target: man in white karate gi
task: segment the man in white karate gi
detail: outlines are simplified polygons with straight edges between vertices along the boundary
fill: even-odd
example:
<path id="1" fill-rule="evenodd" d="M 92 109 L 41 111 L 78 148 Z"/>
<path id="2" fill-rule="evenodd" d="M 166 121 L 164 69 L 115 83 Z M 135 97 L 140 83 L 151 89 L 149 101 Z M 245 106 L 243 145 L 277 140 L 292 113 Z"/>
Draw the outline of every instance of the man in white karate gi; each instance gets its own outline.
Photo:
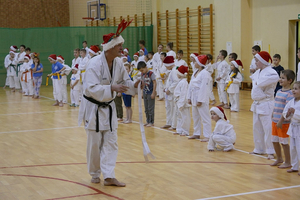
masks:
<path id="1" fill-rule="evenodd" d="M 100 55 L 93 57 L 87 65 L 85 75 L 85 81 L 83 84 L 83 93 L 84 97 L 81 102 L 79 114 L 79 123 L 84 122 L 84 126 L 87 134 L 87 159 L 88 173 L 92 176 L 91 183 L 100 183 L 100 174 L 102 173 L 105 186 L 114 186 L 123 187 L 127 185 L 116 180 L 114 170 L 116 163 L 118 150 L 117 137 L 117 128 L 118 124 L 117 120 L 115 103 L 113 101 L 117 93 L 126 93 L 134 96 L 137 92 L 137 87 L 140 81 L 134 82 L 130 79 L 128 74 L 123 66 L 122 60 L 117 57 L 122 54 L 124 40 L 120 34 L 130 23 L 126 22 L 123 20 L 119 26 L 117 33 L 111 33 L 103 36 L 104 43 L 102 43 L 103 51 Z"/>

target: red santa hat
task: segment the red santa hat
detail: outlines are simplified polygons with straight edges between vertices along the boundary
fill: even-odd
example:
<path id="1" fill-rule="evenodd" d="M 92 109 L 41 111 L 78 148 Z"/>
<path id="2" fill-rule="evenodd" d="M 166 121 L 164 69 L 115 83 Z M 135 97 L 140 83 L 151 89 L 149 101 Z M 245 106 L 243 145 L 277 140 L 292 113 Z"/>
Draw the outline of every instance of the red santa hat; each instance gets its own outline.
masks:
<path id="1" fill-rule="evenodd" d="M 9 53 L 14 53 L 15 55 L 15 51 L 11 50 L 10 49 Z"/>
<path id="2" fill-rule="evenodd" d="M 77 70 L 78 70 L 78 66 L 80 65 L 77 64 L 70 69 L 74 70 L 72 69 Z"/>
<path id="3" fill-rule="evenodd" d="M 123 51 L 127 53 L 129 53 L 129 49 L 127 48 L 126 47 Z"/>
<path id="4" fill-rule="evenodd" d="M 50 59 L 54 61 L 58 60 L 57 59 L 57 56 L 54 54 L 52 54 L 47 58 Z"/>
<path id="5" fill-rule="evenodd" d="M 206 63 L 208 59 L 209 58 L 205 55 L 199 55 L 201 56 L 197 56 L 195 60 L 196 60 L 197 64 L 203 67 L 205 67 Z"/>
<path id="6" fill-rule="evenodd" d="M 15 51 L 13 52 L 17 51 L 18 47 L 16 46 L 10 46 L 10 50 Z"/>
<path id="7" fill-rule="evenodd" d="M 97 47 L 99 46 L 94 45 L 91 45 L 90 49 L 89 47 L 89 52 L 93 54 L 93 55 L 97 55 L 97 52 L 101 50 Z"/>
<path id="8" fill-rule="evenodd" d="M 177 68 L 177 74 L 179 74 L 181 76 L 187 76 L 188 72 L 188 67 L 183 65 L 181 65 L 181 66 Z"/>
<path id="9" fill-rule="evenodd" d="M 24 56 L 24 59 L 28 59 L 28 62 L 31 58 L 29 57 L 31 56 L 27 54 Z"/>
<path id="10" fill-rule="evenodd" d="M 103 51 L 106 51 L 112 48 L 121 43 L 124 43 L 124 39 L 123 38 L 120 34 L 128 27 L 133 20 L 132 18 L 132 20 L 128 22 L 123 19 L 121 23 L 118 25 L 118 29 L 117 29 L 116 33 L 111 33 L 104 35 L 103 36 L 103 40 L 104 42 L 100 45 L 103 47 Z"/>
<path id="11" fill-rule="evenodd" d="M 259 61 L 265 65 L 270 65 L 269 60 L 270 60 L 272 64 L 272 59 L 269 53 L 265 51 L 262 51 L 258 53 L 254 56 L 259 60 Z"/>
<path id="12" fill-rule="evenodd" d="M 223 109 L 222 108 L 217 106 L 218 107 L 213 107 L 209 110 L 215 112 L 220 118 L 227 121 L 227 118 Z"/>
<path id="13" fill-rule="evenodd" d="M 138 51 L 146 52 L 145 51 L 145 49 L 143 48 Z"/>
<path id="14" fill-rule="evenodd" d="M 127 60 L 128 59 L 127 56 L 123 56 L 120 58 L 125 59 Z"/>
<path id="15" fill-rule="evenodd" d="M 164 60 L 163 62 L 166 67 L 168 67 L 174 65 L 174 57 L 172 56 L 167 56 Z"/>
<path id="16" fill-rule="evenodd" d="M 139 57 L 139 53 L 135 53 L 133 56 L 133 57 L 137 56 L 135 57 Z"/>
<path id="17" fill-rule="evenodd" d="M 195 59 L 200 55 L 197 53 L 193 53 L 189 55 L 191 56 L 189 57 L 193 57 Z"/>
<path id="18" fill-rule="evenodd" d="M 61 60 L 63 63 L 65 60 L 60 54 L 58 57 L 57 55 L 57 60 Z"/>
<path id="19" fill-rule="evenodd" d="M 241 63 L 241 60 L 235 60 L 230 62 L 237 68 L 239 68 L 239 66 L 243 67 L 241 68 L 244 69 L 243 66 L 242 61 Z"/>

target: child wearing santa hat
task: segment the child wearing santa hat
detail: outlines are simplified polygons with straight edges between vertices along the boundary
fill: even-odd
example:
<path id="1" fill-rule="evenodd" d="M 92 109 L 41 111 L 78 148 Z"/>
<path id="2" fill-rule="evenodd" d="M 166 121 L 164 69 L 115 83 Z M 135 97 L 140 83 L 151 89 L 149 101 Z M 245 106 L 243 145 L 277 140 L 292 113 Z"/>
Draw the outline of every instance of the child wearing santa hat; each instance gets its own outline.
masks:
<path id="1" fill-rule="evenodd" d="M 29 65 L 30 57 L 30 56 L 26 54 L 24 57 L 24 61 L 22 65 L 21 66 L 20 70 L 21 76 L 21 84 L 23 89 L 22 90 L 24 94 L 24 96 L 32 96 L 33 94 L 33 84 L 32 77 L 31 66 Z"/>
<path id="2" fill-rule="evenodd" d="M 89 54 L 89 59 L 90 59 L 98 55 L 98 53 L 100 50 L 100 48 L 96 45 L 91 45 L 88 52 Z"/>
<path id="3" fill-rule="evenodd" d="M 62 78 L 61 81 L 61 87 L 63 102 L 64 104 L 68 103 L 67 85 L 67 77 L 70 73 L 71 72 L 71 68 L 67 65 L 65 63 L 65 59 L 60 55 L 58 56 L 57 57 L 57 61 L 62 64 L 65 68 L 61 73 Z"/>
<path id="4" fill-rule="evenodd" d="M 187 100 L 188 82 L 187 83 L 188 68 L 187 66 L 181 65 L 181 66 L 177 68 L 177 76 L 180 81 L 179 82 L 176 87 L 174 91 L 174 97 L 176 106 L 177 104 L 178 111 L 176 133 L 173 133 L 183 136 L 188 136 L 189 134 L 190 125 L 191 121 L 190 110 L 190 105 L 189 105 Z"/>
<path id="5" fill-rule="evenodd" d="M 275 151 L 271 141 L 272 131 L 272 123 L 271 118 L 273 110 L 274 104 L 274 91 L 277 83 L 279 79 L 277 72 L 270 66 L 269 59 L 272 63 L 272 59 L 269 53 L 265 51 L 261 51 L 255 55 L 255 58 L 257 69 L 251 77 L 253 87 L 251 91 L 251 98 L 253 99 L 253 103 L 251 107 L 251 111 L 253 112 L 253 136 L 255 148 L 250 154 L 268 154 L 268 159 L 273 159 Z"/>
<path id="6" fill-rule="evenodd" d="M 165 100 L 166 112 L 166 125 L 160 128 L 168 128 L 172 130 L 175 130 L 176 128 L 177 121 L 175 117 L 174 92 L 175 89 L 179 81 L 178 77 L 177 76 L 177 71 L 175 65 L 174 57 L 172 56 L 167 56 L 164 60 L 163 62 L 166 69 L 170 71 L 166 84 L 166 86 L 164 90 L 165 94 L 166 102 Z"/>
<path id="7" fill-rule="evenodd" d="M 227 152 L 233 149 L 234 149 L 234 145 L 236 140 L 236 134 L 234 130 L 232 125 L 230 124 L 229 123 L 223 109 L 220 107 L 212 107 L 210 110 L 211 115 L 211 119 L 215 121 L 216 125 L 214 130 L 209 139 L 208 145 L 207 147 L 209 151 L 213 151 L 218 148 L 217 147 L 217 146 L 221 147 L 224 152 Z"/>
<path id="8" fill-rule="evenodd" d="M 192 75 L 188 91 L 188 103 L 192 105 L 192 115 L 194 123 L 194 131 L 193 136 L 189 137 L 189 139 L 200 139 L 201 131 L 203 125 L 203 133 L 204 139 L 200 140 L 203 142 L 208 142 L 211 132 L 211 122 L 209 116 L 209 85 L 208 87 L 210 77 L 210 73 L 205 69 L 205 65 L 208 59 L 206 55 L 201 55 L 196 58 L 195 67 L 196 71 Z"/>
<path id="9" fill-rule="evenodd" d="M 131 58 L 129 54 L 129 49 L 128 48 L 124 48 L 123 53 L 124 51 L 124 56 L 128 57 L 127 58 L 127 62 L 130 63 L 131 63 Z"/>
<path id="10" fill-rule="evenodd" d="M 239 86 L 242 81 L 242 76 L 239 70 L 239 66 L 243 66 L 242 62 L 239 60 L 232 60 L 230 64 L 231 71 L 227 78 L 226 83 L 227 85 L 225 89 L 229 95 L 229 98 L 231 106 L 231 112 L 238 112 L 239 110 Z"/>
<path id="11" fill-rule="evenodd" d="M 196 57 L 200 55 L 197 53 L 192 53 L 191 55 L 190 53 L 190 57 L 191 63 L 190 64 L 192 68 L 192 71 L 195 72 L 196 71 L 195 68 L 195 64 L 196 60 L 194 59 L 198 58 Z"/>
<path id="12" fill-rule="evenodd" d="M 216 62 L 215 67 L 217 70 L 217 74 L 216 79 L 218 90 L 219 99 L 221 103 L 219 106 L 219 107 L 230 108 L 228 105 L 227 96 L 227 94 L 225 90 L 226 85 L 225 82 L 227 78 L 228 74 L 230 70 L 228 69 L 230 68 L 228 64 L 225 59 L 227 56 L 227 51 L 225 50 L 221 50 L 219 53 L 218 57 L 216 58 Z M 220 60 L 219 62 L 217 61 Z"/>
<path id="13" fill-rule="evenodd" d="M 48 58 L 49 61 L 52 65 L 52 73 L 47 75 L 48 77 L 52 76 L 53 86 L 53 95 L 56 102 L 53 106 L 58 106 L 63 107 L 62 88 L 62 86 L 61 81 L 62 77 L 60 74 L 65 68 L 62 64 L 57 61 L 57 57 L 55 54 L 51 54 Z"/>
<path id="14" fill-rule="evenodd" d="M 9 87 L 10 87 L 12 92 L 15 92 L 15 87 L 16 89 L 15 82 L 17 81 L 16 79 L 18 78 L 16 74 L 17 72 L 16 66 L 17 64 L 16 56 L 15 52 L 17 49 L 17 47 L 15 46 L 11 46 L 10 49 L 9 54 L 5 57 L 4 64 L 7 71 L 7 75 L 9 82 Z"/>
<path id="15" fill-rule="evenodd" d="M 79 98 L 81 87 L 80 78 L 80 74 L 78 72 L 79 68 L 77 64 L 73 69 L 72 67 L 72 75 L 70 79 L 71 79 L 70 86 L 71 90 L 70 91 L 71 103 L 70 107 L 78 107 L 79 105 Z"/>
<path id="16" fill-rule="evenodd" d="M 208 59 L 205 68 L 210 74 L 211 76 L 209 82 L 209 97 L 211 101 L 212 101 L 210 105 L 215 105 L 216 102 L 213 91 L 213 80 L 212 75 L 214 71 L 214 64 L 213 66 L 212 63 L 211 64 L 213 57 L 211 54 L 208 54 L 206 55 Z"/>

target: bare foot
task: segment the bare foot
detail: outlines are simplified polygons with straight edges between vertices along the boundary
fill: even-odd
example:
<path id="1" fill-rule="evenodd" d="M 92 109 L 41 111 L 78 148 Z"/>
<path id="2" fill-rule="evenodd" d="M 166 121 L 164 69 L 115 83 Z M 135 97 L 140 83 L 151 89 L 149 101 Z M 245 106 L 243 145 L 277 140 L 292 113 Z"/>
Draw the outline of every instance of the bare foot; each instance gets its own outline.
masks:
<path id="1" fill-rule="evenodd" d="M 148 124 L 149 123 L 145 123 L 144 126 L 147 126 Z"/>
<path id="2" fill-rule="evenodd" d="M 180 134 L 180 136 L 190 136 L 187 134 Z"/>
<path id="3" fill-rule="evenodd" d="M 202 142 L 208 142 L 209 140 L 209 138 L 205 138 L 200 140 Z"/>
<path id="4" fill-rule="evenodd" d="M 231 110 L 230 112 L 239 112 L 237 111 Z"/>
<path id="5" fill-rule="evenodd" d="M 283 164 L 283 160 L 277 160 L 273 163 L 269 165 L 272 166 L 277 166 L 281 164 L 282 162 Z"/>
<path id="6" fill-rule="evenodd" d="M 278 168 L 283 169 L 292 167 L 291 164 L 287 163 L 283 163 L 283 164 L 278 167 Z"/>
<path id="7" fill-rule="evenodd" d="M 104 186 L 110 186 L 125 187 L 126 185 L 127 184 L 118 181 L 116 178 L 108 178 L 104 180 Z"/>
<path id="8" fill-rule="evenodd" d="M 57 102 L 52 105 L 54 106 L 59 106 L 59 103 Z"/>
<path id="9" fill-rule="evenodd" d="M 182 135 L 180 133 L 176 132 L 174 132 L 173 135 Z"/>
<path id="10" fill-rule="evenodd" d="M 123 123 L 126 124 L 132 123 L 132 121 L 128 121 L 130 120 L 126 121 Z"/>
<path id="11" fill-rule="evenodd" d="M 214 100 L 209 104 L 211 105 L 215 105 L 216 103 L 216 101 Z"/>
<path id="12" fill-rule="evenodd" d="M 273 154 L 268 154 L 267 158 L 268 160 L 273 159 L 275 158 Z"/>
<path id="13" fill-rule="evenodd" d="M 15 92 L 15 89 L 10 90 L 13 92 Z"/>
<path id="14" fill-rule="evenodd" d="M 222 108 L 229 109 L 230 109 L 230 106 L 226 105 Z"/>
<path id="15" fill-rule="evenodd" d="M 196 135 L 192 135 L 194 136 L 191 136 L 187 139 L 200 139 L 200 136 Z"/>
<path id="16" fill-rule="evenodd" d="M 251 154 L 262 155 L 262 153 L 250 152 L 248 153 Z"/>
<path id="17" fill-rule="evenodd" d="M 145 127 L 153 127 L 155 125 L 150 123 Z"/>
<path id="18" fill-rule="evenodd" d="M 61 103 L 63 102 L 59 103 L 59 107 L 63 107 L 63 103 Z"/>
<path id="19" fill-rule="evenodd" d="M 165 129 L 172 127 L 169 125 L 164 125 L 164 126 L 160 128 Z"/>
<path id="20" fill-rule="evenodd" d="M 158 101 L 163 101 L 165 99 L 163 98 L 159 98 Z"/>
<path id="21" fill-rule="evenodd" d="M 91 183 L 100 183 L 100 178 L 99 177 L 95 177 L 94 179 L 94 176 L 91 180 Z"/>
<path id="22" fill-rule="evenodd" d="M 213 149 L 209 149 L 209 152 L 213 152 L 215 150 Z"/>
<path id="23" fill-rule="evenodd" d="M 288 171 L 287 169 L 287 173 L 298 172 L 298 170 L 289 169 Z"/>

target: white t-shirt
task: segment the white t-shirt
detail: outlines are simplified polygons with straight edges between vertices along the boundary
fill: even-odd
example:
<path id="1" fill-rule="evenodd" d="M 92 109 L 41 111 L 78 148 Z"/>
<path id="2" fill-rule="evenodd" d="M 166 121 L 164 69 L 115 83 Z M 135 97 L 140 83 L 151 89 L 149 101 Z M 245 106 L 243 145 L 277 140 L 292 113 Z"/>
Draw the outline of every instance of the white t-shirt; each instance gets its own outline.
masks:
<path id="1" fill-rule="evenodd" d="M 70 77 L 72 86 L 76 81 L 77 79 L 78 81 L 78 83 L 74 86 L 73 90 L 80 90 L 80 83 L 79 79 L 80 81 L 80 76 L 77 72 L 76 74 L 72 74 L 71 79 Z"/>

